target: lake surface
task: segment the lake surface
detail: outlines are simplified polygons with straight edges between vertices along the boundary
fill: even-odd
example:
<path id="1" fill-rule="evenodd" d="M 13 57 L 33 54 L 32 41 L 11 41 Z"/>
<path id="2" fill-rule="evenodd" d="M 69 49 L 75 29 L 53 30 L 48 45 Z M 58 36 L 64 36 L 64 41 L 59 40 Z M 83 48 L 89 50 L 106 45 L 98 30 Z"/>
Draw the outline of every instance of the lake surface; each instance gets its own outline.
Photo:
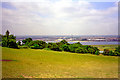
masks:
<path id="1" fill-rule="evenodd" d="M 118 42 L 114 41 L 115 42 L 97 42 L 90 41 L 86 42 L 79 42 L 83 45 L 118 45 Z M 53 42 L 54 43 L 56 41 L 47 41 L 47 44 L 49 42 Z M 75 43 L 77 42 L 67 42 L 71 44 Z"/>
<path id="2" fill-rule="evenodd" d="M 92 42 L 88 41 L 90 42 L 79 42 L 83 45 L 116 45 L 114 44 L 118 45 L 118 42 Z"/>

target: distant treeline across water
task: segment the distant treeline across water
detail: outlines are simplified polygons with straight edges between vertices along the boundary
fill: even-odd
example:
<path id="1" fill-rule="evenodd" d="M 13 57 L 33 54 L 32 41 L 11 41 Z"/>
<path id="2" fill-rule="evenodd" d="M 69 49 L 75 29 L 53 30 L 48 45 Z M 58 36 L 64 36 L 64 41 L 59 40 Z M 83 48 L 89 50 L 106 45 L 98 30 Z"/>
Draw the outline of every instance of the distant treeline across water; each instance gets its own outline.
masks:
<path id="1" fill-rule="evenodd" d="M 59 41 L 53 41 L 59 38 L 60 37 L 64 37 L 68 38 L 75 37 L 119 37 L 116 35 L 99 35 L 101 36 L 97 35 L 96 36 L 94 35 L 95 36 L 91 35 L 85 35 L 83 36 L 16 36 L 17 41 L 21 39 L 21 40 L 27 38 L 33 38 L 31 39 L 35 40 L 39 39 L 37 40 L 42 39 L 44 42 L 45 40 L 48 44 L 48 42 L 53 42 L 54 43 Z M 109 41 L 111 42 L 103 41 L 81 41 L 79 42 L 83 45 L 118 45 L 118 42 L 116 41 Z M 71 44 L 76 43 L 75 41 L 69 41 L 67 42 Z M 46 40 L 50 40 L 51 41 L 46 41 Z"/>
<path id="2" fill-rule="evenodd" d="M 117 41 L 109 42 L 103 41 L 99 42 L 93 41 L 88 41 L 84 42 L 80 41 L 81 44 L 84 45 L 118 45 L 118 42 Z M 53 42 L 54 43 L 56 41 L 45 41 L 48 43 L 49 42 Z M 67 42 L 71 44 L 75 43 L 77 42 Z"/>

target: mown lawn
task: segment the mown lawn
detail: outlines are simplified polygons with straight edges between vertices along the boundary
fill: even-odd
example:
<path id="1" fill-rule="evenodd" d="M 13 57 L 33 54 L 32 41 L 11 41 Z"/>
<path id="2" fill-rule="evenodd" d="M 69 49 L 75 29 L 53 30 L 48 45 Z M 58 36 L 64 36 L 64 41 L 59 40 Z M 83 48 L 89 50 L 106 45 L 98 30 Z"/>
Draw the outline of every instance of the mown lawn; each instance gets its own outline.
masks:
<path id="1" fill-rule="evenodd" d="M 118 57 L 110 56 L 105 56 L 101 55 L 97 56 L 98 55 L 85 54 L 81 54 L 65 52 L 50 51 L 46 50 L 42 50 L 38 49 L 39 50 L 31 49 L 14 49 L 2 47 L 2 58 L 5 60 L 14 60 L 12 61 L 2 61 L 2 77 L 5 78 L 118 78 Z"/>

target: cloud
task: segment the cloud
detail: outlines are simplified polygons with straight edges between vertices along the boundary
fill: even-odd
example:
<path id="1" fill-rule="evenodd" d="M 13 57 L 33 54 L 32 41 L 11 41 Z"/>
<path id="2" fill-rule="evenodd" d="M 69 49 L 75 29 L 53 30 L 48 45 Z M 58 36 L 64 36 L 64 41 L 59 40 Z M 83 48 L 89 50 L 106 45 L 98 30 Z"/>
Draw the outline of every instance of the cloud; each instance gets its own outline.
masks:
<path id="1" fill-rule="evenodd" d="M 34 2 L 12 2 L 8 4 L 10 4 L 16 8 L 14 11 L 12 8 L 2 8 L 2 11 L 3 33 L 8 29 L 13 33 L 17 35 L 72 35 L 70 34 L 75 35 L 114 35 L 118 33 L 117 30 L 118 26 L 117 25 L 117 6 L 112 7 L 114 6 L 108 8 L 104 10 L 96 10 L 90 2 L 82 1 L 71 1 L 59 0 L 57 1 L 43 1 L 38 3 Z M 103 7 L 104 9 L 104 6 Z"/>

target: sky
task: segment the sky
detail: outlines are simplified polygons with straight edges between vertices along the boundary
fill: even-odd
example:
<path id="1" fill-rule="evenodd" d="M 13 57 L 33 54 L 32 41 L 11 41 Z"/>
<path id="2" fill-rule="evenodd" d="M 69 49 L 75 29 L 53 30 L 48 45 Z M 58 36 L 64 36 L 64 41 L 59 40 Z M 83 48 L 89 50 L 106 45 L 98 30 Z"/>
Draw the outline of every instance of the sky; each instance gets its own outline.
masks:
<path id="1" fill-rule="evenodd" d="M 2 34 L 4 34 L 8 29 L 12 34 L 19 35 L 117 35 L 118 33 L 118 9 L 117 2 L 92 2 L 76 0 L 68 0 L 70 1 L 62 0 L 49 0 L 45 1 L 46 0 L 39 2 L 2 2 L 0 5 L 1 5 L 0 9 L 2 9 L 2 14 L 1 18 L 2 20 Z"/>

